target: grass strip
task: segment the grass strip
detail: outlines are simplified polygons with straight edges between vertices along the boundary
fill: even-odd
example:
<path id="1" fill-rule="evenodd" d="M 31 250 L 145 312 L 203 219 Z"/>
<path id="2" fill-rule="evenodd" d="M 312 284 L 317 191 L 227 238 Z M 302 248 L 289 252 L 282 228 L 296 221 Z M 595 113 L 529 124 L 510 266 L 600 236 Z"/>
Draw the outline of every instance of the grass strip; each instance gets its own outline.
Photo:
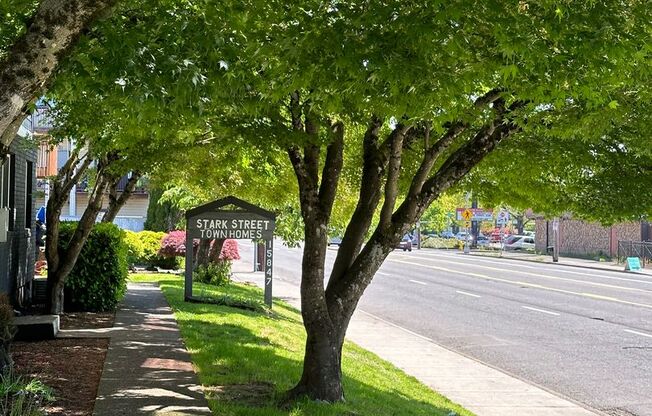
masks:
<path id="1" fill-rule="evenodd" d="M 298 402 L 288 409 L 279 409 L 274 404 L 277 397 L 300 379 L 305 341 L 305 333 L 299 312 L 282 301 L 275 301 L 273 313 L 267 314 L 221 305 L 183 302 L 183 281 L 181 277 L 167 274 L 130 275 L 130 280 L 136 282 L 158 282 L 177 319 L 183 337 L 208 398 L 210 407 L 215 415 L 234 416 L 320 416 L 351 415 L 386 416 L 411 415 L 472 416 L 471 412 L 455 404 L 377 356 L 349 342 L 345 343 L 343 357 L 343 380 L 346 402 L 332 405 L 305 400 Z M 237 298 L 262 299 L 262 291 L 255 287 L 236 284 L 220 287 L 194 283 L 201 293 L 216 298 L 227 296 Z"/>

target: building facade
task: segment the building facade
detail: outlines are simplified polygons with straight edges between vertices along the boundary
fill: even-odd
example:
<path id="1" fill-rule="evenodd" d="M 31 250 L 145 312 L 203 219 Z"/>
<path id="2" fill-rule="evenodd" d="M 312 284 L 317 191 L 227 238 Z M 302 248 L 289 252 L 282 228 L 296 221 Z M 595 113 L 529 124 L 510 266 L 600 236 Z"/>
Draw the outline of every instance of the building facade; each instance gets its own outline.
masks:
<path id="1" fill-rule="evenodd" d="M 45 140 L 52 126 L 51 122 L 47 116 L 48 107 L 39 105 L 31 118 L 33 126 L 34 135 L 43 139 L 37 151 L 37 160 L 36 165 L 38 190 L 36 203 L 37 207 L 46 206 L 49 193 L 48 177 L 56 175 L 58 171 L 67 161 L 73 149 L 73 143 L 67 139 L 55 147 L 50 146 Z M 121 209 L 114 221 L 115 224 L 124 229 L 135 231 L 143 231 L 149 200 L 149 194 L 143 180 L 136 188 L 127 202 Z M 78 221 L 88 204 L 89 193 L 87 182 L 83 181 L 75 186 L 71 190 L 68 201 L 63 207 L 61 219 L 65 221 Z M 122 191 L 128 180 L 128 175 L 123 177 L 118 187 L 118 192 Z M 109 198 L 105 198 L 103 212 L 107 207 Z"/>
<path id="2" fill-rule="evenodd" d="M 36 254 L 35 233 L 36 150 L 30 147 L 27 140 L 30 134 L 29 125 L 24 123 L 9 149 L 9 156 L 0 165 L 0 292 L 7 294 L 14 306 L 19 308 L 28 306 L 31 300 L 31 289 L 34 273 L 34 267 Z"/>
<path id="3" fill-rule="evenodd" d="M 610 226 L 604 226 L 596 222 L 587 222 L 563 217 L 559 222 L 558 236 L 559 240 L 559 254 L 563 256 L 590 257 L 598 257 L 602 256 L 613 257 L 618 255 L 618 241 L 646 241 L 647 222 L 635 222 L 621 223 Z M 538 218 L 536 222 L 535 250 L 539 252 L 546 252 L 546 248 L 553 245 L 553 221 Z"/>

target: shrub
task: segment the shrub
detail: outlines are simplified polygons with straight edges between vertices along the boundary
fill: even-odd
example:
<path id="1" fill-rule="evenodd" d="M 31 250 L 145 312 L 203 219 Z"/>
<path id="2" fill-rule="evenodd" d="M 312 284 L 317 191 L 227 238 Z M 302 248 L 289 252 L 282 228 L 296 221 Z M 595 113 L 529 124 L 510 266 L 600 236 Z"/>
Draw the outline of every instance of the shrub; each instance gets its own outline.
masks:
<path id="1" fill-rule="evenodd" d="M 176 231 L 172 231 L 163 238 L 159 251 L 158 250 L 158 255 L 162 257 L 180 257 L 185 256 L 185 252 L 186 250 L 185 246 L 186 232 L 182 230 L 178 230 Z M 193 240 L 193 246 L 196 246 L 198 244 L 198 240 Z"/>
<path id="2" fill-rule="evenodd" d="M 210 263 L 206 265 L 202 265 L 197 268 L 193 274 L 193 280 L 198 282 L 220 286 L 227 285 L 231 280 L 231 261 L 219 261 L 214 263 Z"/>
<path id="3" fill-rule="evenodd" d="M 10 369 L 0 375 L 0 414 L 5 415 L 36 416 L 42 416 L 47 415 L 42 408 L 45 402 L 50 402 L 54 400 L 52 390 L 37 379 L 26 379 L 20 376 L 16 376 Z"/>
<path id="4" fill-rule="evenodd" d="M 85 244 L 73 269 L 65 282 L 64 306 L 66 310 L 94 311 L 107 311 L 115 308 L 126 292 L 127 262 L 127 247 L 124 241 L 124 232 L 112 223 L 97 223 L 93 228 Z M 60 226 L 60 250 L 64 249 L 72 237 L 78 223 L 64 222 Z"/>
<path id="5" fill-rule="evenodd" d="M 143 246 L 143 254 L 139 263 L 151 267 L 159 267 L 165 269 L 175 269 L 178 265 L 178 260 L 174 257 L 163 257 L 159 255 L 159 249 L 160 251 L 162 241 L 165 237 L 166 233 L 162 232 L 146 231 L 142 231 L 137 234 Z"/>
<path id="6" fill-rule="evenodd" d="M 165 232 L 142 231 L 137 233 L 139 239 L 140 239 L 143 249 L 143 254 L 141 260 L 144 264 L 153 265 L 157 262 L 158 252 L 161 246 L 162 241 L 165 236 Z"/>
<path id="7" fill-rule="evenodd" d="M 223 246 L 220 254 L 219 259 L 224 261 L 224 260 L 228 261 L 239 260 L 240 258 L 237 241 L 230 239 L 226 239 Z"/>
<path id="8" fill-rule="evenodd" d="M 133 231 L 126 230 L 124 239 L 127 246 L 127 261 L 130 267 L 137 264 L 142 263 L 142 259 L 144 255 L 144 249 L 143 244 L 140 239 L 137 233 Z"/>
<path id="9" fill-rule="evenodd" d="M 185 256 L 186 250 L 185 244 L 186 242 L 186 231 L 181 230 L 171 232 L 164 237 L 161 242 L 161 246 L 159 250 L 158 255 L 162 257 L 181 257 Z M 218 260 L 224 260 L 231 261 L 240 259 L 237 241 L 230 239 L 226 239 L 219 255 Z M 199 239 L 193 239 L 193 248 L 196 249 L 199 244 Z M 216 241 L 211 241 L 211 248 L 212 248 Z"/>

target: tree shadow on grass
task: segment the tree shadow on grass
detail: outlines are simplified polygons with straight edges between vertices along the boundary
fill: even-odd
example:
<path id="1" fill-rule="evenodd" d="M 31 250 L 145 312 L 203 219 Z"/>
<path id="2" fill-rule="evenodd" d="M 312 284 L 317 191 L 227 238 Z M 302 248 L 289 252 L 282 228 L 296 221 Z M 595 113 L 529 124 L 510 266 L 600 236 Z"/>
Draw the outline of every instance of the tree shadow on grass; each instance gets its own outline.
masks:
<path id="1" fill-rule="evenodd" d="M 375 415 L 434 415 L 451 416 L 451 410 L 460 411 L 455 405 L 438 405 L 422 398 L 432 394 L 426 386 L 420 385 L 413 379 L 384 364 L 375 365 L 373 375 L 359 365 L 354 368 L 344 368 L 344 386 L 348 401 L 331 405 L 304 400 L 292 404 L 290 409 L 278 407 L 284 393 L 301 377 L 303 342 L 289 348 L 273 342 L 267 337 L 257 335 L 247 328 L 232 324 L 211 324 L 198 320 L 187 320 L 188 330 L 183 332 L 208 398 L 215 414 L 256 415 Z M 412 391 L 409 386 L 416 386 Z"/>

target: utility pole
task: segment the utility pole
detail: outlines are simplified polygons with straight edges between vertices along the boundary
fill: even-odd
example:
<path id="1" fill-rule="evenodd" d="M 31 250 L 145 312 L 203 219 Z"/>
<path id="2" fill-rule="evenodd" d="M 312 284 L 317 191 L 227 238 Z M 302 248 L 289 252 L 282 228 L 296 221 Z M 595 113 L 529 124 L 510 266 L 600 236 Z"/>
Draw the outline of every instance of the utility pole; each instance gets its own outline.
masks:
<path id="1" fill-rule="evenodd" d="M 553 258 L 553 262 L 558 262 L 559 246 L 559 219 L 554 217 L 552 225 L 553 231 L 553 242 L 554 240 L 552 254 Z"/>
<path id="2" fill-rule="evenodd" d="M 473 249 L 477 248 L 477 243 L 479 232 L 478 222 L 477 220 L 473 220 L 471 224 L 471 233 L 472 237 L 471 246 Z M 478 208 L 478 204 L 477 197 L 473 195 L 471 206 L 472 210 Z"/>

